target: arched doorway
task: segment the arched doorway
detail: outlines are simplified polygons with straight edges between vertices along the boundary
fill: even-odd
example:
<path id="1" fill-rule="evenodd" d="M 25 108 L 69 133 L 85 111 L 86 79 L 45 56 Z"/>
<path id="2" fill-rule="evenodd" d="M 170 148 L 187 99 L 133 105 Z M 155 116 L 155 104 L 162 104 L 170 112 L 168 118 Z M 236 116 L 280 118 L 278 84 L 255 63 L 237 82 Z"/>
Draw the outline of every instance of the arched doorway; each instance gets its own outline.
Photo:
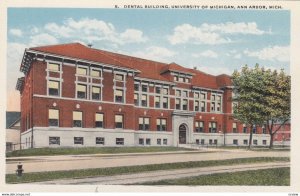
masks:
<path id="1" fill-rule="evenodd" d="M 186 139 L 187 141 L 186 137 L 187 139 L 187 129 L 185 124 L 181 124 L 179 127 L 179 144 L 186 144 Z"/>

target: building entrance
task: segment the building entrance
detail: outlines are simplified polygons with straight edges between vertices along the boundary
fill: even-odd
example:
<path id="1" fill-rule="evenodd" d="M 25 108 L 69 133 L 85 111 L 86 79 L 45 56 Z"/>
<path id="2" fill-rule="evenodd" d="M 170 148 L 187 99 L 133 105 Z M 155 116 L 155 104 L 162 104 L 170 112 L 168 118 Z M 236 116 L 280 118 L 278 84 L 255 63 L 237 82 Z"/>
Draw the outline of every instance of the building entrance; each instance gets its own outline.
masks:
<path id="1" fill-rule="evenodd" d="M 182 123 L 179 127 L 179 144 L 186 144 L 186 126 L 183 124 Z"/>

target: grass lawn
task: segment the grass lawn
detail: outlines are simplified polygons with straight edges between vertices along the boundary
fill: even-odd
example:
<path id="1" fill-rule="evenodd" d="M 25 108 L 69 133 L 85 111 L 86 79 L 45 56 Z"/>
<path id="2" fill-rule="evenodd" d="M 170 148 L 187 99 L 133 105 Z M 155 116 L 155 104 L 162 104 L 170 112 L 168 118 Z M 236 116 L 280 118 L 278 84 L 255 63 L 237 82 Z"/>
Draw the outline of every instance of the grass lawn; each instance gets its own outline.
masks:
<path id="1" fill-rule="evenodd" d="M 117 167 L 107 168 L 85 169 L 79 170 L 61 171 L 41 172 L 29 173 L 25 173 L 21 178 L 17 178 L 15 174 L 6 174 L 6 183 L 20 183 L 33 182 L 53 180 L 59 179 L 74 178 L 83 178 L 101 176 L 105 176 L 122 174 L 137 173 L 149 171 L 166 170 L 187 168 L 206 167 L 213 166 L 226 165 L 241 164 L 256 163 L 265 162 L 286 161 L 290 161 L 290 158 L 286 157 L 259 157 L 257 158 L 249 158 L 233 159 L 213 161 L 202 161 L 180 162 L 174 163 L 156 164 L 136 166 Z"/>
<path id="2" fill-rule="evenodd" d="M 190 152 L 190 149 L 175 147 L 84 147 L 80 148 L 39 148 L 20 150 L 15 151 L 6 153 L 6 157 L 32 156 L 41 156 L 62 155 L 68 155 L 89 154 L 108 154 L 113 153 L 111 154 L 118 153 L 134 153 L 151 152 L 155 152 L 176 151 L 185 151 L 189 150 Z"/>
<path id="3" fill-rule="evenodd" d="M 213 185 L 232 185 L 260 186 L 290 186 L 290 167 L 287 168 L 279 168 L 267 169 L 251 171 L 246 171 L 230 173 L 214 174 L 187 178 L 183 178 L 171 180 L 164 180 L 153 182 L 149 182 L 138 184 L 141 185 Z"/>

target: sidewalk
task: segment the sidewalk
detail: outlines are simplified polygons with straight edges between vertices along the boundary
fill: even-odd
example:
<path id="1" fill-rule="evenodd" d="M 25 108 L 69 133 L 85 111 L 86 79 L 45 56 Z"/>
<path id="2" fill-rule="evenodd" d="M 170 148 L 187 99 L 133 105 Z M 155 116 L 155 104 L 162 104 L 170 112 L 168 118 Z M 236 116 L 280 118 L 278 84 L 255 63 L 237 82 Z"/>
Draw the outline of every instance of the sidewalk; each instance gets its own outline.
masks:
<path id="1" fill-rule="evenodd" d="M 205 167 L 199 168 L 181 169 L 175 170 L 164 170 L 149 172 L 130 174 L 121 175 L 107 176 L 79 179 L 69 179 L 40 182 L 35 184 L 55 184 L 66 185 L 87 184 L 92 185 L 92 184 L 115 185 L 120 185 L 141 183 L 146 182 L 163 180 L 170 179 L 174 179 L 204 175 L 220 173 L 233 172 L 255 170 L 261 169 L 276 168 L 289 167 L 291 163 L 285 162 L 274 162 L 270 163 L 245 164 L 238 165 L 224 166 Z"/>
<path id="2" fill-rule="evenodd" d="M 166 163 L 182 162 L 195 161 L 218 160 L 241 158 L 262 157 L 290 157 L 290 152 L 281 151 L 275 152 L 276 151 L 266 152 L 242 151 L 230 151 L 219 151 L 208 153 L 201 151 L 196 151 L 165 153 L 149 153 L 129 154 L 93 155 L 67 155 L 55 156 L 41 157 L 43 156 L 36 157 L 32 157 L 31 159 L 22 157 L 21 160 L 6 161 L 6 174 L 15 173 L 16 168 L 19 161 L 23 164 L 24 173 L 33 172 L 56 171 L 83 169 L 96 168 L 117 167 L 139 165 L 157 164 Z"/>

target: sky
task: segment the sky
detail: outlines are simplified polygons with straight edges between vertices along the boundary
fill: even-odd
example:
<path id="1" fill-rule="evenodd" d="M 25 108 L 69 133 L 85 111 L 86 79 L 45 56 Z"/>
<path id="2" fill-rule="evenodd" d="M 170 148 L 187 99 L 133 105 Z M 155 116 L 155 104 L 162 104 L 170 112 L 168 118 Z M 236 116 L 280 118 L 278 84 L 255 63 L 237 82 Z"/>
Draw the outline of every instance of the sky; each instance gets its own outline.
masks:
<path id="1" fill-rule="evenodd" d="M 173 62 L 189 68 L 197 67 L 197 69 L 213 75 L 226 74 L 231 75 L 234 70 L 238 70 L 245 65 L 252 67 L 257 63 L 266 68 L 290 71 L 290 12 L 286 10 L 267 10 L 263 11 L 249 10 L 221 10 L 149 9 L 112 9 L 36 8 L 8 8 L 7 34 L 7 111 L 19 111 L 19 93 L 15 89 L 17 78 L 23 76 L 19 68 L 25 48 L 47 45 L 78 42 L 86 45 L 90 43 L 95 48 L 167 63 Z"/>

